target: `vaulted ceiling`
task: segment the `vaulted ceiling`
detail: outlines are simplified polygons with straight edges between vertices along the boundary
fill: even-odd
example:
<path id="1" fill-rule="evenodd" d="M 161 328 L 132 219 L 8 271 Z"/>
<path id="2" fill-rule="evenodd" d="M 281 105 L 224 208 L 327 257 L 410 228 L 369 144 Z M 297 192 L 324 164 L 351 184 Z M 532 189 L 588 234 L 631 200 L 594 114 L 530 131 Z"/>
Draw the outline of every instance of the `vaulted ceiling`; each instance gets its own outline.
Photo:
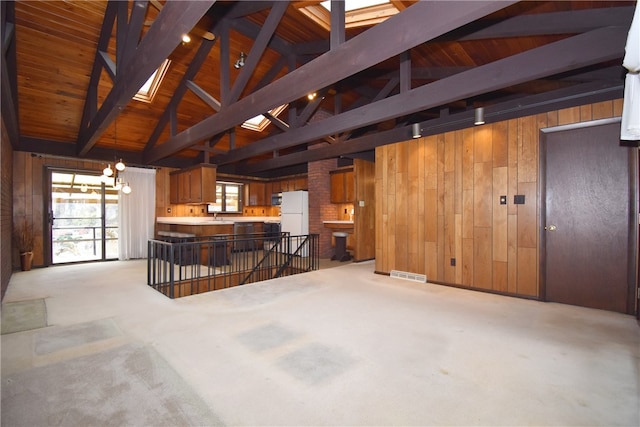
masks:
<path id="1" fill-rule="evenodd" d="M 332 1 L 331 12 L 323 12 L 316 1 L 123 1 L 2 1 L 2 117 L 14 149 L 49 154 L 107 160 L 121 157 L 133 164 L 182 167 L 198 163 L 216 163 L 220 171 L 255 176 L 275 176 L 305 170 L 307 162 L 328 158 L 368 156 L 375 147 L 411 138 L 411 125 L 419 122 L 423 136 L 471 126 L 475 107 L 484 107 L 487 123 L 622 96 L 625 69 L 621 65 L 635 1 L 391 1 L 399 12 L 385 20 L 358 27 L 347 26 L 343 2 Z M 171 62 L 152 102 L 132 100 L 139 88 L 167 57 Z M 240 126 L 243 122 L 262 113 L 271 123 L 260 133 Z M 309 17 L 310 12 L 323 15 L 328 24 L 322 25 Z M 276 118 L 267 112 L 284 104 L 285 110 Z M 233 67 L 241 52 L 245 53 L 244 67 Z M 191 35 L 191 43 L 181 42 L 184 34 Z"/>

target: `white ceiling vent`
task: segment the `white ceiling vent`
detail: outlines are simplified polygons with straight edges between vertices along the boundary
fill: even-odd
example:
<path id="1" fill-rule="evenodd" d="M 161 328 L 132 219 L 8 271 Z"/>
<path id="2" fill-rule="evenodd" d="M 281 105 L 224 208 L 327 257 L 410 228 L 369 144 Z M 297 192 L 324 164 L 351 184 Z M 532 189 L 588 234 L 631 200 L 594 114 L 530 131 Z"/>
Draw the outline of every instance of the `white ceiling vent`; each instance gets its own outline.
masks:
<path id="1" fill-rule="evenodd" d="M 426 275 L 407 272 L 395 270 L 392 270 L 390 274 L 391 277 L 418 282 L 422 283 L 426 283 L 427 279 Z"/>

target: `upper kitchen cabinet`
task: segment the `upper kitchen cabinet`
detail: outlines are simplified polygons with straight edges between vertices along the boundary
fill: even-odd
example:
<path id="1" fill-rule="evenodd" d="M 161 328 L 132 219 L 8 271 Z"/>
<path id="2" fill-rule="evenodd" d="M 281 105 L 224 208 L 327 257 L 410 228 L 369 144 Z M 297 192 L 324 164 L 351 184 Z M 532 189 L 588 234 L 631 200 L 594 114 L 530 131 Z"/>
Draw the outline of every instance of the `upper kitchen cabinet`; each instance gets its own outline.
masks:
<path id="1" fill-rule="evenodd" d="M 353 203 L 355 200 L 355 185 L 354 170 L 352 166 L 344 169 L 335 170 L 330 173 L 330 199 L 331 203 Z"/>
<path id="2" fill-rule="evenodd" d="M 293 181 L 293 186 L 295 187 L 292 189 L 296 191 L 301 190 L 307 190 L 308 188 L 308 181 L 307 177 L 296 177 Z"/>
<path id="3" fill-rule="evenodd" d="M 308 190 L 308 181 L 306 176 L 292 176 L 288 178 L 272 181 L 270 184 L 270 190 L 269 194 L 282 192 L 302 190 Z"/>
<path id="4" fill-rule="evenodd" d="M 216 178 L 216 166 L 208 164 L 203 164 L 195 167 L 173 172 L 170 175 L 170 200 L 171 204 L 189 203 L 193 204 L 215 202 Z"/>
<path id="5" fill-rule="evenodd" d="M 271 204 L 271 199 L 267 204 L 266 183 L 253 181 L 244 185 L 245 191 L 245 202 L 247 206 L 263 206 Z M 271 195 L 269 192 L 269 197 Z"/>

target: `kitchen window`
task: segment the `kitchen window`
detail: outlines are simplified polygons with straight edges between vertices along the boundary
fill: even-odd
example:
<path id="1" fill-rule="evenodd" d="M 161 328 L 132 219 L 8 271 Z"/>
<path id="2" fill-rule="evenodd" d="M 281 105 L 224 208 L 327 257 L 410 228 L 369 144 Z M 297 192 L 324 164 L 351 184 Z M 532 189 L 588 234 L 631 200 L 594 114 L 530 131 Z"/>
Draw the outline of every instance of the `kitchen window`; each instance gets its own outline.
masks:
<path id="1" fill-rule="evenodd" d="M 208 205 L 208 213 L 239 213 L 242 209 L 242 184 L 236 183 L 216 182 L 216 202 Z"/>

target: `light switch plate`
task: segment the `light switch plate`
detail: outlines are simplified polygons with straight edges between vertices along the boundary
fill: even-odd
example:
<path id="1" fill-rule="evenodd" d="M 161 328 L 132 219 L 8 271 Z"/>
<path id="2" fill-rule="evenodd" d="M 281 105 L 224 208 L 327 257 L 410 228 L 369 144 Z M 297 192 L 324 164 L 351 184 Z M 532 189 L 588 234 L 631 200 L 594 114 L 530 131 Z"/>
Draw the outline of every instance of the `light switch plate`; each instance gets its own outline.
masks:
<path id="1" fill-rule="evenodd" d="M 365 202 L 364 200 L 360 200 L 359 203 L 359 207 L 363 207 L 365 206 Z"/>

